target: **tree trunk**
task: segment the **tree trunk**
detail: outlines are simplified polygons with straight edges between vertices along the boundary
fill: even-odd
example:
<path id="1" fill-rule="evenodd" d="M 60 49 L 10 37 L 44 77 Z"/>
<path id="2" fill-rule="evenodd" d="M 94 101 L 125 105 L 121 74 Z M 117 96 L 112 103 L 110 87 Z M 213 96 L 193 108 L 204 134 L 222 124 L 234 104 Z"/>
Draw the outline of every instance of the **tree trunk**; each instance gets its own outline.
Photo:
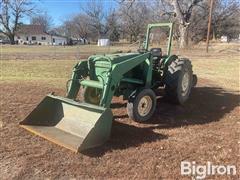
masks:
<path id="1" fill-rule="evenodd" d="M 14 37 L 14 35 L 13 34 L 9 34 L 8 37 L 10 41 L 11 46 L 12 45 L 15 44 Z"/>
<path id="2" fill-rule="evenodd" d="M 185 26 L 180 24 L 179 28 L 180 36 L 180 48 L 182 49 L 187 48 L 188 44 L 188 26 Z"/>
<path id="3" fill-rule="evenodd" d="M 130 38 L 130 43 L 134 42 L 133 41 L 133 35 L 131 33 Z"/>
<path id="4" fill-rule="evenodd" d="M 215 28 L 213 25 L 212 29 L 213 35 L 213 40 L 216 41 L 216 37 Z"/>
<path id="5" fill-rule="evenodd" d="M 133 37 L 133 41 L 136 42 L 138 39 L 138 35 L 135 33 Z"/>

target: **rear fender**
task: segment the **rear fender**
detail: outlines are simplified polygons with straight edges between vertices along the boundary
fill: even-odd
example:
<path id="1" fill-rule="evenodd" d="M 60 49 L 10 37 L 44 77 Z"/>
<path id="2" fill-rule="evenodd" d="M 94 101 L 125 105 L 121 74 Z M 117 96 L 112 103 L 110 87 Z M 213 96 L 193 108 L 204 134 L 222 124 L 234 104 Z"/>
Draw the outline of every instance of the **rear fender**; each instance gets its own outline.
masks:
<path id="1" fill-rule="evenodd" d="M 168 66 L 170 64 L 172 64 L 170 63 L 178 58 L 178 56 L 176 55 L 172 55 L 168 57 L 164 60 L 164 68 Z"/>

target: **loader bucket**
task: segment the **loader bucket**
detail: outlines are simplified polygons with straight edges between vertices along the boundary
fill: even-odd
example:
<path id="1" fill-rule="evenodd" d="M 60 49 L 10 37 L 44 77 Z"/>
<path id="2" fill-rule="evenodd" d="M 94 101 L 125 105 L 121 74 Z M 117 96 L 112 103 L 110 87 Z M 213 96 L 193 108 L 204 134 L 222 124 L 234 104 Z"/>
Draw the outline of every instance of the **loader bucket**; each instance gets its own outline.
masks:
<path id="1" fill-rule="evenodd" d="M 44 138 L 57 144 L 65 147 L 76 152 L 102 145 L 103 143 L 107 141 L 110 135 L 113 115 L 110 109 L 97 106 L 85 103 L 80 103 L 69 99 L 51 95 L 47 95 L 41 102 L 21 123 L 20 121 L 20 126 Z"/>

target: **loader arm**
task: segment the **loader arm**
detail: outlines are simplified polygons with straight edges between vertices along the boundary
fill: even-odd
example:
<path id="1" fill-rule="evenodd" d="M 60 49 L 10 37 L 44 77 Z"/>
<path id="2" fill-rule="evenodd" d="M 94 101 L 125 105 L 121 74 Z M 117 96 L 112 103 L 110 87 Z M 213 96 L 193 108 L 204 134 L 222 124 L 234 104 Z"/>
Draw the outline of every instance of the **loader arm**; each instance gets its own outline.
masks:
<path id="1" fill-rule="evenodd" d="M 147 77 L 145 83 L 145 85 L 149 86 L 151 85 L 152 77 L 152 69 L 151 71 L 152 65 L 150 57 L 150 52 L 146 52 L 148 53 L 140 54 L 140 55 L 121 62 L 117 63 L 112 66 L 112 69 L 111 73 L 109 73 L 108 79 L 105 86 L 103 93 L 102 98 L 100 105 L 104 107 L 110 107 L 111 101 L 114 94 L 116 88 L 120 82 L 123 77 L 124 74 L 131 70 L 135 67 L 146 61 L 147 66 L 148 64 Z"/>
<path id="2" fill-rule="evenodd" d="M 68 82 L 67 85 L 67 98 L 75 100 L 79 91 L 80 87 L 80 85 L 79 81 L 84 78 L 87 77 L 88 73 L 88 61 L 86 60 L 82 61 L 81 61 L 74 66 L 71 78 Z"/>
<path id="3" fill-rule="evenodd" d="M 151 87 L 152 75 L 152 62 L 150 58 L 150 52 L 147 52 L 143 54 L 139 54 L 139 55 L 129 59 L 121 61 L 122 62 L 113 63 L 111 67 L 105 80 L 106 81 L 99 82 L 101 81 L 95 81 L 95 83 L 102 83 L 101 87 L 103 87 L 102 96 L 101 101 L 99 105 L 100 106 L 107 108 L 109 108 L 111 103 L 112 98 L 114 94 L 115 90 L 119 84 L 124 74 L 131 70 L 145 61 L 147 66 L 148 66 L 147 71 L 147 75 L 145 81 L 145 86 Z M 87 61 L 82 61 L 76 65 L 73 70 L 72 76 L 69 87 L 67 95 L 67 98 L 74 99 L 76 99 L 76 97 L 80 89 L 81 83 L 81 78 L 86 77 L 86 75 L 89 75 Z M 84 85 L 94 86 L 94 84 L 92 80 L 84 80 Z M 83 85 L 83 80 L 82 83 Z"/>

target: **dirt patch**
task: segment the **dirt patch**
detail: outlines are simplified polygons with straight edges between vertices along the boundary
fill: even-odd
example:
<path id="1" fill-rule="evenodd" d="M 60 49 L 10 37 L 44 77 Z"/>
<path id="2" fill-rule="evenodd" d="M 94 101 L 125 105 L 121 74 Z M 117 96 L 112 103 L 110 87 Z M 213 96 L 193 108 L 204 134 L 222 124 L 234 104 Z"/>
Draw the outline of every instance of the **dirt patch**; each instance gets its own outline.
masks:
<path id="1" fill-rule="evenodd" d="M 119 178 L 124 179 L 129 178 L 141 179 L 145 178 L 150 179 L 156 178 L 171 179 L 178 179 L 180 176 L 180 162 L 184 160 L 195 161 L 200 164 L 206 164 L 207 160 L 215 164 L 236 165 L 239 167 L 239 117 L 239 96 L 236 92 L 224 90 L 208 80 L 200 79 L 198 87 L 194 89 L 190 99 L 186 105 L 182 106 L 175 106 L 168 103 L 161 97 L 162 91 L 157 92 L 159 96 L 157 110 L 150 123 L 144 124 L 139 124 L 132 121 L 127 116 L 125 107 L 126 103 L 119 98 L 114 98 L 112 108 L 114 115 L 114 119 L 111 138 L 104 146 L 84 152 L 84 154 L 76 154 L 66 149 L 51 143 L 20 128 L 18 124 L 39 102 L 48 93 L 54 91 L 59 95 L 64 96 L 64 89 L 41 83 L 0 83 L 1 95 L 1 107 L 0 111 L 1 117 L 0 135 L 1 139 L 0 144 L 0 171 L 2 179 L 37 179 L 48 178 L 52 179 L 89 178 Z M 214 179 L 224 178 L 215 176 Z M 238 179 L 236 175 L 233 179 Z"/>

